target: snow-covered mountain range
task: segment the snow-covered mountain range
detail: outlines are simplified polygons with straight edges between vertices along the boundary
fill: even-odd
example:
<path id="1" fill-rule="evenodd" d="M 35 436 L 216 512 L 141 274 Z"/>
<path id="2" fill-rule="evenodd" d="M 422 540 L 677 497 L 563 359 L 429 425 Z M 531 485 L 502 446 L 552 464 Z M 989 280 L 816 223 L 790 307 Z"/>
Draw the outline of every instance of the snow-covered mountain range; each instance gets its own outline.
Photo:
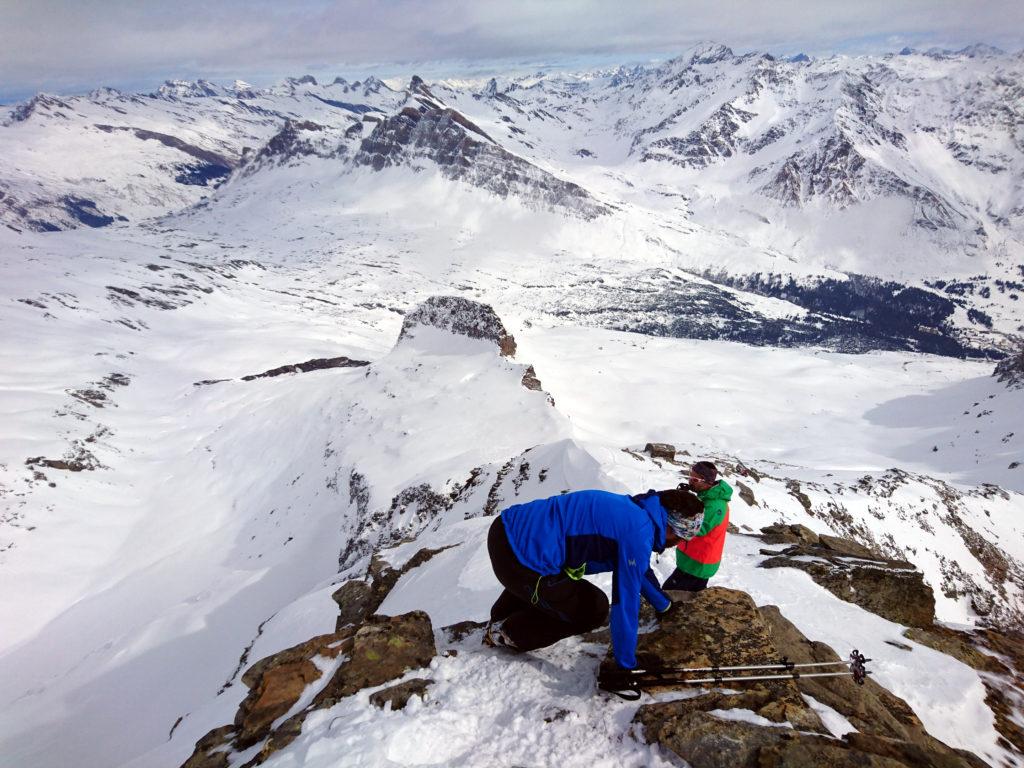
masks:
<path id="1" fill-rule="evenodd" d="M 125 224 L 199 205 L 222 210 L 262 196 L 261 175 L 290 186 L 280 167 L 312 162 L 338 186 L 358 186 L 359 169 L 410 169 L 469 184 L 535 209 L 571 212 L 624 252 L 624 240 L 641 238 L 650 268 L 669 263 L 686 273 L 629 275 L 646 287 L 641 297 L 608 284 L 577 292 L 582 307 L 560 307 L 562 312 L 584 312 L 600 323 L 683 337 L 714 337 L 773 344 L 812 343 L 857 350 L 904 348 L 956 355 L 992 354 L 1005 347 L 1005 333 L 1019 333 L 1024 175 L 1021 56 L 973 48 L 958 52 L 790 61 L 706 44 L 660 66 L 475 81 L 384 83 L 376 79 L 320 84 L 307 75 L 268 89 L 172 81 L 151 94 L 124 94 L 108 89 L 71 99 L 41 95 L 10 110 L 0 131 L 0 220 L 17 231 Z M 777 299 L 767 312 L 753 296 Z"/>
<path id="2" fill-rule="evenodd" d="M 706 44 L 658 66 L 469 81 L 289 80 L 273 88 L 170 81 L 153 94 L 40 95 L 0 116 L 0 317 L 5 365 L 0 374 L 0 573 L 6 588 L 0 592 L 0 766 L 176 766 L 187 759 L 200 738 L 244 715 L 252 663 L 342 629 L 332 594 L 394 568 L 378 613 L 427 612 L 441 651 L 428 663 L 435 682 L 421 705 L 377 711 L 362 694 L 325 702 L 323 684 L 348 662 L 343 637 L 310 645 L 316 676 L 271 724 L 302 714 L 286 746 L 224 730 L 195 755 L 225 768 L 264 756 L 268 765 L 523 764 L 669 765 L 664 748 L 644 744 L 628 726 L 638 708 L 594 694 L 595 643 L 571 640 L 518 667 L 445 626 L 483 619 L 496 590 L 483 542 L 489 517 L 509 503 L 589 487 L 625 492 L 675 485 L 691 456 L 714 458 L 737 488 L 731 537 L 718 585 L 747 592 L 762 611 L 774 604 L 799 631 L 844 655 L 857 646 L 876 660 L 876 681 L 907 704 L 925 734 L 995 765 L 1022 765 L 1020 670 L 1001 652 L 997 670 L 936 649 L 945 631 L 989 649 L 1011 646 L 1024 618 L 1024 394 L 1013 356 L 991 371 L 1024 329 L 1024 57 L 983 49 L 879 57 L 782 60 Z M 897 580 L 910 571 L 933 594 L 934 616 L 917 623 L 850 594 L 811 568 L 826 562 L 846 578 L 865 564 L 794 553 L 788 567 L 768 568 L 759 529 L 780 523 L 858 543 L 870 565 Z M 673 443 L 673 458 L 651 456 L 647 442 Z M 533 738 L 538 721 L 553 737 Z"/>

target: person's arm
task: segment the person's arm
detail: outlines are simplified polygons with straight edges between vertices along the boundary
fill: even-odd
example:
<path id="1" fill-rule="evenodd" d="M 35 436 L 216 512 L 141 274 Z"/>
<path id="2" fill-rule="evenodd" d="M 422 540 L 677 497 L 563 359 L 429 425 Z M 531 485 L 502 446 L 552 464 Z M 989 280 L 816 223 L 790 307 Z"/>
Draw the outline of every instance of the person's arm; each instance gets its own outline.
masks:
<path id="1" fill-rule="evenodd" d="M 641 581 L 641 593 L 646 600 L 653 606 L 657 613 L 663 613 L 671 606 L 671 601 L 664 593 L 661 589 L 653 569 L 649 567 Z"/>
<path id="2" fill-rule="evenodd" d="M 636 649 L 638 633 L 641 586 L 646 580 L 644 573 L 649 567 L 650 552 L 646 542 L 635 541 L 634 537 L 619 541 L 617 564 L 613 576 L 613 590 L 610 623 L 613 652 L 616 661 L 621 668 L 632 669 L 636 667 Z"/>

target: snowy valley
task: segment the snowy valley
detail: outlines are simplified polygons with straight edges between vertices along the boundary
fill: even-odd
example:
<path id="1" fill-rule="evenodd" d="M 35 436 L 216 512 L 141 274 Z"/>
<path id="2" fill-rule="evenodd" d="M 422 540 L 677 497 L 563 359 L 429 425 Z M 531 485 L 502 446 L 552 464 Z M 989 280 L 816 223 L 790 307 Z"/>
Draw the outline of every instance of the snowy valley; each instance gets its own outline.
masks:
<path id="1" fill-rule="evenodd" d="M 5 366 L 0 375 L 0 680 L 0 766 L 158 766 L 497 765 L 715 765 L 706 748 L 722 732 L 752 749 L 798 749 L 836 763 L 871 755 L 877 765 L 1024 765 L 1024 659 L 1024 388 L 992 374 L 998 359 L 1013 373 L 1024 323 L 1024 57 L 986 50 L 791 61 L 706 44 L 658 66 L 436 82 L 294 78 L 271 88 L 172 81 L 151 94 L 42 95 L 0 113 L 0 310 Z M 695 625 L 747 637 L 750 654 L 868 654 L 873 688 L 789 682 L 765 689 L 781 708 L 748 693 L 657 692 L 631 704 L 594 690 L 607 637 L 576 638 L 514 661 L 480 645 L 480 626 L 498 590 L 484 547 L 490 517 L 509 504 L 589 487 L 628 493 L 676 485 L 694 458 L 714 459 L 737 489 L 723 567 L 687 624 L 647 627 L 641 643 L 697 665 Z M 386 673 L 357 666 L 385 630 L 414 648 Z M 415 679 L 403 701 L 377 706 L 369 696 Z M 663 578 L 673 567 L 668 553 L 654 565 Z M 276 669 L 288 691 L 270 691 Z"/>

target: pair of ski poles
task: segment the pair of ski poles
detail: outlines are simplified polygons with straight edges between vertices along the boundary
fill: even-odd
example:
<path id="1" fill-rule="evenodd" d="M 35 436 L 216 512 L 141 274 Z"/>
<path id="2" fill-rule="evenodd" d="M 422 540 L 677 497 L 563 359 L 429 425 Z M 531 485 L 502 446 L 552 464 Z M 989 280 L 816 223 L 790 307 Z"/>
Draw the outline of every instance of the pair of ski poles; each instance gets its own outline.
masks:
<path id="1" fill-rule="evenodd" d="M 769 664 L 736 666 L 719 666 L 688 668 L 651 668 L 622 671 L 599 678 L 599 688 L 627 700 L 638 700 L 644 688 L 673 685 L 720 684 L 724 683 L 852 676 L 857 685 L 863 685 L 866 678 L 870 673 L 864 665 L 872 659 L 865 658 L 858 650 L 854 650 L 847 661 L 799 663 L 790 662 L 785 656 L 778 662 Z M 805 672 L 800 670 L 832 667 L 847 666 L 845 671 L 815 671 Z M 786 670 L 778 674 L 733 674 L 775 670 Z"/>

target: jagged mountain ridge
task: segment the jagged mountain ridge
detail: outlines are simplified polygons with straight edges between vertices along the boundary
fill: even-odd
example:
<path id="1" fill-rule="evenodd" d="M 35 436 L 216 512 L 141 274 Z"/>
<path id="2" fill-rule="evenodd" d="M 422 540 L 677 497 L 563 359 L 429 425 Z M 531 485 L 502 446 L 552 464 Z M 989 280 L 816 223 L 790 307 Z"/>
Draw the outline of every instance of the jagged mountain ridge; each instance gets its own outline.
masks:
<path id="1" fill-rule="evenodd" d="M 359 168 L 412 168 L 568 216 L 607 217 L 643 231 L 650 250 L 674 259 L 705 282 L 688 283 L 717 314 L 709 325 L 672 280 L 659 281 L 666 298 L 639 306 L 635 317 L 619 309 L 632 298 L 599 291 L 583 299 L 599 311 L 585 316 L 652 333 L 720 337 L 767 344 L 819 343 L 845 350 L 910 349 L 956 355 L 997 353 L 1006 334 L 1019 333 L 1021 188 L 1020 57 L 952 55 L 786 61 L 759 54 L 737 56 L 725 46 L 704 46 L 657 67 L 493 80 L 484 84 L 412 81 L 404 88 L 374 80 L 320 84 L 310 77 L 292 78 L 270 89 L 172 81 L 148 96 L 100 90 L 87 97 L 38 97 L 11 110 L 0 140 L 13 150 L 0 173 L 0 215 L 9 226 L 44 229 L 126 223 L 199 205 L 210 211 L 239 196 L 258 169 L 319 162 L 360 184 Z M 916 290 L 930 307 L 899 328 L 885 316 L 892 295 Z M 787 301 L 791 306 L 784 321 L 735 307 L 734 291 Z M 60 174 L 23 150 L 69 139 L 85 142 L 62 154 Z M 671 308 L 663 323 L 646 321 L 660 306 Z"/>

